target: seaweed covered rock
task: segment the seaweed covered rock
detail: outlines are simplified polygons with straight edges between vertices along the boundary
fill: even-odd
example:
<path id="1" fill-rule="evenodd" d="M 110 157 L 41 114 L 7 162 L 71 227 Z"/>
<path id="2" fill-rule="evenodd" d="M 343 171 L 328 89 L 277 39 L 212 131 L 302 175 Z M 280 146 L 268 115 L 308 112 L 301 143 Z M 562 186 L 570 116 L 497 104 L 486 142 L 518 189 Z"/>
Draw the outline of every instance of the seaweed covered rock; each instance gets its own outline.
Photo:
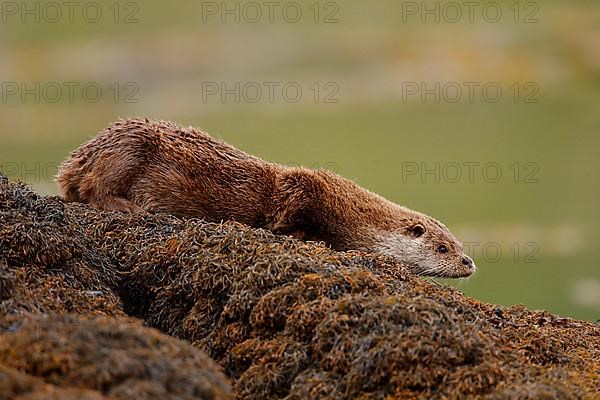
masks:
<path id="1" fill-rule="evenodd" d="M 595 392 L 600 386 L 600 327 L 518 307 L 503 309 L 466 298 L 456 290 L 438 286 L 410 276 L 402 266 L 359 254 L 336 254 L 320 246 L 310 245 L 229 224 L 208 227 L 197 221 L 168 225 L 176 231 L 152 230 L 152 238 L 132 217 L 123 235 L 129 238 L 114 248 L 138 293 L 146 290 L 151 301 L 139 308 L 141 317 L 154 326 L 196 344 L 224 366 L 240 398 L 322 399 L 327 398 L 460 398 L 471 397 L 507 398 L 538 398 L 538 394 L 549 393 L 558 398 L 580 398 Z M 131 232 L 144 239 L 133 246 Z"/>
<path id="2" fill-rule="evenodd" d="M 232 399 L 231 389 L 218 366 L 204 354 L 181 341 L 164 335 L 153 329 L 145 328 L 138 322 L 102 317 L 84 319 L 73 314 L 55 315 L 40 314 L 21 318 L 11 317 L 0 319 L 0 398 L 49 399 Z"/>
<path id="3" fill-rule="evenodd" d="M 95 243 L 80 234 L 79 225 L 69 224 L 67 206 L 60 201 L 43 198 L 32 193 L 23 184 L 9 184 L 7 180 L 0 175 L 0 315 L 27 312 L 65 312 L 88 313 L 111 315 L 124 315 L 119 306 L 119 297 L 114 291 L 119 280 L 116 270 L 116 264 L 105 251 L 95 248 Z"/>
<path id="4" fill-rule="evenodd" d="M 22 254 L 23 241 L 15 240 L 14 225 L 26 233 L 47 222 L 51 227 L 40 236 L 69 231 L 75 242 L 58 242 L 44 259 L 52 260 L 56 253 L 70 249 L 73 256 L 57 262 L 45 262 L 45 270 L 76 273 L 61 264 L 85 266 L 90 271 L 76 278 L 82 288 L 104 291 L 118 296 L 118 310 L 143 319 L 147 324 L 196 345 L 220 364 L 232 381 L 238 399 L 417 398 L 584 398 L 596 394 L 600 388 L 600 326 L 518 307 L 504 308 L 477 302 L 452 289 L 414 277 L 404 267 L 387 259 L 359 253 L 335 253 L 320 245 L 304 243 L 233 223 L 211 224 L 198 220 L 183 221 L 166 215 L 108 213 L 75 204 L 66 205 L 58 199 L 39 197 L 23 186 L 4 182 L 0 188 L 0 243 L 12 249 L 0 251 L 0 271 L 15 269 L 15 265 L 38 265 L 34 256 Z M 61 210 L 60 217 L 49 222 L 42 210 Z"/>

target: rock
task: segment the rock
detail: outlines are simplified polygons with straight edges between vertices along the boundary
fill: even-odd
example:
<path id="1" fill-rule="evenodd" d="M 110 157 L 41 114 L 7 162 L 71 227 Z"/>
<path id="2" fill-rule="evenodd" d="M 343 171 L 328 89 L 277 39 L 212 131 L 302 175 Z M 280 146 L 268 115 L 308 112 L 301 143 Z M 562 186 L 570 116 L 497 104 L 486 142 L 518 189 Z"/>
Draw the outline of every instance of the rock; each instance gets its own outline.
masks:
<path id="1" fill-rule="evenodd" d="M 518 307 L 503 308 L 467 298 L 458 291 L 416 278 L 403 266 L 388 259 L 355 252 L 339 254 L 317 244 L 304 243 L 234 223 L 212 224 L 197 220 L 184 221 L 165 215 L 111 213 L 99 211 L 81 204 L 64 204 L 60 199 L 39 197 L 25 186 L 0 181 L 0 309 L 18 316 L 26 312 L 74 312 L 85 315 L 102 314 L 117 319 L 127 316 L 140 318 L 148 325 L 195 345 L 220 364 L 231 381 L 238 399 L 382 399 L 387 397 L 410 398 L 584 398 L 593 396 L 600 390 L 600 326 Z"/>
<path id="2" fill-rule="evenodd" d="M 204 354 L 186 343 L 142 326 L 139 322 L 113 318 L 101 317 L 83 318 L 73 314 L 39 314 L 17 317 L 4 317 L 0 321 L 0 398 L 35 399 L 173 399 L 234 399 L 229 384 L 217 365 Z"/>

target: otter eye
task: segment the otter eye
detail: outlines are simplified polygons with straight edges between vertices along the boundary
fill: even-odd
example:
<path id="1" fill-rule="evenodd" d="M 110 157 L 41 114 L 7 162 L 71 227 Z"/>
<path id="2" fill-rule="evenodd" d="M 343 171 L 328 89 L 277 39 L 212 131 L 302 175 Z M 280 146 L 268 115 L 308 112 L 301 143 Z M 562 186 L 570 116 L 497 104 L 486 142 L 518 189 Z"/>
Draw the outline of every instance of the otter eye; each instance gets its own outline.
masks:
<path id="1" fill-rule="evenodd" d="M 440 245 L 438 248 L 438 252 L 444 254 L 442 253 L 447 253 L 448 250 L 446 246 L 444 245 Z"/>
<path id="2" fill-rule="evenodd" d="M 410 228 L 409 231 L 411 235 L 415 237 L 419 237 L 423 235 L 425 232 L 425 228 L 423 225 L 419 224 L 416 224 Z"/>

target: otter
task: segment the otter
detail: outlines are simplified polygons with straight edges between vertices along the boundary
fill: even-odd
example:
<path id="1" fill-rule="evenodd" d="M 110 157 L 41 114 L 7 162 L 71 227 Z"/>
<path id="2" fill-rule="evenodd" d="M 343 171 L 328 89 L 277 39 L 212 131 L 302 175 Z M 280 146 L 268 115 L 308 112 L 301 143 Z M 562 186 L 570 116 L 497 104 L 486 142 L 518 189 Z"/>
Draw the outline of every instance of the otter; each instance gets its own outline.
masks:
<path id="1" fill-rule="evenodd" d="M 184 128 L 170 122 L 132 118 L 117 121 L 72 153 L 59 168 L 57 181 L 65 201 L 87 203 L 103 210 L 161 212 L 184 218 L 202 218 L 210 222 L 232 220 L 257 228 L 265 228 L 277 234 L 289 235 L 302 240 L 321 241 L 338 251 L 356 250 L 388 256 L 406 265 L 417 275 L 453 278 L 468 277 L 476 268 L 471 258 L 464 253 L 462 245 L 442 223 L 429 216 L 398 205 L 332 172 L 280 165 L 262 160 L 192 127 Z"/>

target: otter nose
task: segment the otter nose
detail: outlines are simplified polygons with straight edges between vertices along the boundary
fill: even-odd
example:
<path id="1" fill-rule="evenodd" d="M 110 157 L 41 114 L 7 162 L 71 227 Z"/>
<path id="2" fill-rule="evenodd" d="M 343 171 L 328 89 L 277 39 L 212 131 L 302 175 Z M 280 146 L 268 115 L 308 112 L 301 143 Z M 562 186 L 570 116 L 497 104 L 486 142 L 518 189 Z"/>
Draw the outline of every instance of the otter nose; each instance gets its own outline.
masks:
<path id="1" fill-rule="evenodd" d="M 470 268 L 473 268 L 474 264 L 472 259 L 468 256 L 463 256 L 462 262 L 463 264 L 464 265 Z"/>

